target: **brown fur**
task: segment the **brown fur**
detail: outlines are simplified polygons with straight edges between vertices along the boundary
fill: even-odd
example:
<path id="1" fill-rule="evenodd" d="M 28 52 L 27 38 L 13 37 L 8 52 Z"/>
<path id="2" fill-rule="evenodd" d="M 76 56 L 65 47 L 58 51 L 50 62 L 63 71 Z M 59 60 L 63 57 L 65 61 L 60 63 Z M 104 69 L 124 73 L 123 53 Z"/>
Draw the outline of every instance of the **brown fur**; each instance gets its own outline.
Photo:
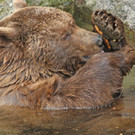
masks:
<path id="1" fill-rule="evenodd" d="M 135 54 L 134 50 L 127 46 L 120 51 L 113 53 L 101 53 L 94 55 L 95 54 L 102 51 L 97 45 L 101 39 L 99 35 L 80 28 L 75 23 L 71 15 L 55 8 L 44 7 L 26 7 L 26 4 L 22 2 L 23 6 L 19 6 L 20 0 L 15 0 L 15 8 L 16 12 L 0 21 L 0 97 L 0 105 L 9 105 L 26 106 L 34 108 L 52 108 L 59 107 L 57 108 L 66 107 L 87 107 L 104 106 L 110 104 L 113 100 L 113 94 L 121 90 L 121 88 L 123 77 L 130 69 L 133 64 L 134 64 Z M 85 63 L 87 64 L 83 67 L 82 67 Z"/>
<path id="2" fill-rule="evenodd" d="M 44 78 L 51 77 L 55 72 L 65 77 L 67 76 L 71 76 L 81 67 L 82 67 L 87 60 L 85 58 L 89 57 L 94 54 L 102 50 L 96 45 L 102 40 L 99 34 L 95 33 L 82 29 L 76 25 L 71 15 L 58 9 L 46 7 L 26 7 L 21 9 L 9 16 L 0 21 L 0 45 L 2 49 L 1 54 L 7 54 L 11 57 L 14 55 L 13 59 L 17 59 L 16 57 L 21 55 L 20 60 L 23 60 L 26 65 L 31 65 L 29 70 L 36 70 L 34 71 L 28 71 L 32 74 L 27 74 L 28 76 L 24 75 L 27 79 L 29 75 L 33 81 L 40 79 L 40 74 Z M 18 62 L 14 60 L 13 61 L 12 65 L 16 65 L 14 63 Z M 1 59 L 3 62 L 5 55 Z M 35 71 L 37 75 L 33 75 Z M 4 34 L 3 29 L 6 29 Z M 6 30 L 9 29 L 10 31 Z M 40 72 L 39 70 L 40 67 Z"/>
<path id="3" fill-rule="evenodd" d="M 44 99 L 44 103 L 40 106 L 43 108 L 61 108 L 65 107 L 69 108 L 76 107 L 85 108 L 89 107 L 93 108 L 97 107 L 98 108 L 105 107 L 111 105 L 115 100 L 115 99 L 121 95 L 122 86 L 123 78 L 130 70 L 135 62 L 135 50 L 128 46 L 125 47 L 119 51 L 114 53 L 100 53 L 96 55 L 95 55 L 90 59 L 88 61 L 85 66 L 80 69 L 74 76 L 69 79 L 65 81 L 60 80 L 56 90 L 53 91 L 52 96 L 50 100 Z"/>
<path id="4" fill-rule="evenodd" d="M 28 87 L 32 85 L 36 87 L 41 83 L 48 78 L 53 76 L 57 74 L 65 78 L 74 75 L 77 70 L 85 64 L 89 57 L 96 53 L 102 51 L 97 45 L 102 43 L 102 38 L 99 34 L 95 33 L 82 29 L 76 25 L 74 20 L 71 15 L 58 9 L 46 7 L 27 7 L 26 3 L 21 0 L 14 0 L 14 6 L 15 12 L 9 16 L 4 18 L 0 22 L 0 83 L 0 89 L 1 105 L 16 105 L 16 104 L 20 105 L 27 106 L 27 103 L 22 103 L 26 100 L 24 98 L 21 103 L 17 103 L 17 99 L 10 93 L 17 93 L 22 90 L 25 86 Z M 51 94 L 51 90 L 46 92 L 49 100 Z M 21 101 L 20 95 L 19 95 Z"/>
<path id="5" fill-rule="evenodd" d="M 119 51 L 114 53 L 100 53 L 95 55 L 90 59 L 88 61 L 74 76 L 68 79 L 64 79 L 57 75 L 54 76 L 45 80 L 39 81 L 35 83 L 30 82 L 12 85 L 2 89 L 5 93 L 1 95 L 0 102 L 2 104 L 8 105 L 27 106 L 34 108 L 50 109 L 59 108 L 74 108 L 72 107 L 88 108 L 86 107 L 95 108 L 95 107 L 99 108 L 108 106 L 114 102 L 117 94 L 120 95 L 122 88 L 122 84 L 123 78 L 130 70 L 135 62 L 135 50 L 128 46 L 126 46 Z"/>

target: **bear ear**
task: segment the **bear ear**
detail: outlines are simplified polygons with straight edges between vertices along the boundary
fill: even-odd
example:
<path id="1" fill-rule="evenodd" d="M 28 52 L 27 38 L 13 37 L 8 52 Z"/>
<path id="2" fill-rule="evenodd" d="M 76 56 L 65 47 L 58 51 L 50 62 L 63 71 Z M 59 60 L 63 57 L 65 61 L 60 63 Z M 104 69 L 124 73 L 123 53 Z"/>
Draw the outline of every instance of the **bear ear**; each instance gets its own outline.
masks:
<path id="1" fill-rule="evenodd" d="M 13 0 L 14 11 L 16 11 L 22 8 L 27 7 L 26 1 L 25 3 L 23 0 Z"/>
<path id="2" fill-rule="evenodd" d="M 13 28 L 1 27 L 0 28 L 0 37 L 11 40 L 17 39 L 19 35 L 17 31 Z"/>

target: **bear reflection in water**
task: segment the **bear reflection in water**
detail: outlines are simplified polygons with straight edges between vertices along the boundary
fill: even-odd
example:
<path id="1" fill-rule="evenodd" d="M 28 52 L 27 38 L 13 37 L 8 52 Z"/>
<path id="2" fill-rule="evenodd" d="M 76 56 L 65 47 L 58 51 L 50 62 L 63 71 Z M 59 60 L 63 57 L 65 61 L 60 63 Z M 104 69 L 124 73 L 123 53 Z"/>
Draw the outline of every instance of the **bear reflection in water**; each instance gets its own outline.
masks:
<path id="1" fill-rule="evenodd" d="M 118 19 L 110 14 L 109 14 L 104 11 L 98 11 L 94 13 L 93 20 L 95 32 L 90 32 L 81 28 L 76 25 L 74 20 L 71 15 L 58 9 L 47 7 L 28 7 L 26 3 L 20 0 L 14 0 L 14 8 L 15 12 L 9 16 L 4 18 L 0 22 L 0 99 L 0 105 L 10 105 L 44 109 L 59 108 L 64 108 L 62 107 L 71 108 L 75 107 L 84 108 L 99 108 L 109 106 L 121 95 L 123 77 L 129 72 L 135 62 L 135 50 L 130 47 L 125 41 L 124 34 L 123 23 Z M 110 30 L 110 35 L 108 35 L 108 30 Z M 97 22 L 99 17 L 101 21 Z M 106 24 L 101 27 L 102 23 Z M 112 38 L 116 38 L 113 41 Z M 106 51 L 108 52 L 103 52 L 102 50 Z"/>

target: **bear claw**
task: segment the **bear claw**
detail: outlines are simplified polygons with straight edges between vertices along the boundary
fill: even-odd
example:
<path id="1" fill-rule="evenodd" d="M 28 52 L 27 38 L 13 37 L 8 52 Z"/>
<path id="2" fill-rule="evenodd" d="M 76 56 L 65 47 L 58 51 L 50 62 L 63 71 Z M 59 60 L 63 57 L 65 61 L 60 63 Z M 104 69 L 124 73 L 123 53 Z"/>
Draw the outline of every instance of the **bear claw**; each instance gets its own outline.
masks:
<path id="1" fill-rule="evenodd" d="M 98 10 L 94 12 L 92 16 L 92 22 L 94 27 L 94 31 L 97 32 L 103 36 L 104 42 L 104 46 L 103 50 L 107 51 L 111 51 L 118 50 L 124 46 L 125 46 L 126 42 L 124 35 L 124 26 L 121 20 L 109 13 L 108 13 L 104 10 Z"/>

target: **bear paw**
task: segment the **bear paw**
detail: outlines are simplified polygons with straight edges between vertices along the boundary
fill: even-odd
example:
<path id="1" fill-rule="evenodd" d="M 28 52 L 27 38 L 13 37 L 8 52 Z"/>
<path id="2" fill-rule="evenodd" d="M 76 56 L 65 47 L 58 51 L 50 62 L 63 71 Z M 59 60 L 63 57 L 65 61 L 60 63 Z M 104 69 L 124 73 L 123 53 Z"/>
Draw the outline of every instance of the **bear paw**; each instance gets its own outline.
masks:
<path id="1" fill-rule="evenodd" d="M 106 51 L 111 51 L 118 50 L 124 46 L 125 46 L 126 42 L 124 34 L 124 26 L 121 20 L 109 13 L 108 13 L 104 10 L 97 10 L 99 11 L 95 11 L 92 16 L 92 22 L 94 27 L 94 31 L 97 32 L 103 36 L 104 41 L 103 45 L 104 44 L 103 50 Z"/>

